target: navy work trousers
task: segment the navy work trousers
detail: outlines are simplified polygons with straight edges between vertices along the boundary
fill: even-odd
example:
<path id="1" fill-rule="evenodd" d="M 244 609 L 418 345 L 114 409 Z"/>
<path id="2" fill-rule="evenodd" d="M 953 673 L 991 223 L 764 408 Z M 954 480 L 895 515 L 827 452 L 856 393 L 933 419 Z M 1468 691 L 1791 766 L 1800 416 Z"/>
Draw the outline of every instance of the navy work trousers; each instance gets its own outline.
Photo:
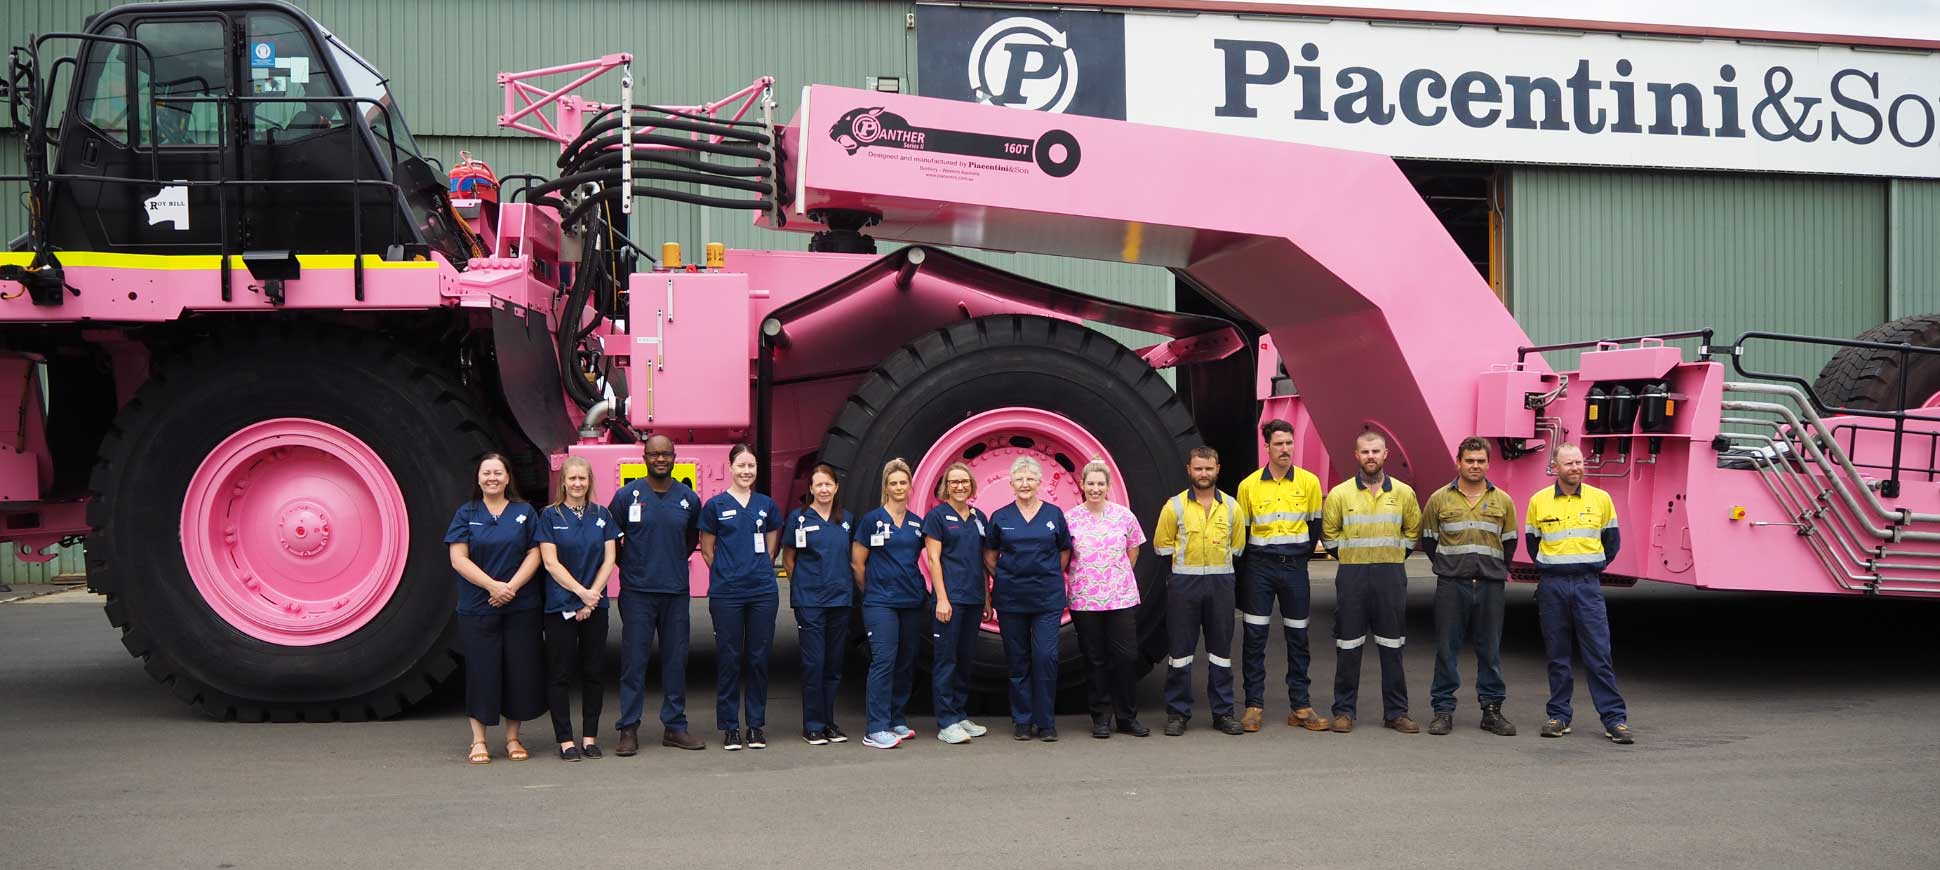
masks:
<path id="1" fill-rule="evenodd" d="M 689 595 L 682 593 L 650 593 L 623 589 L 618 601 L 622 621 L 620 715 L 616 727 L 622 730 L 638 727 L 643 714 L 647 665 L 658 633 L 661 678 L 663 694 L 660 716 L 663 725 L 670 731 L 686 731 L 685 696 L 690 624 Z"/>
<path id="2" fill-rule="evenodd" d="M 1310 661 L 1309 638 L 1310 606 L 1311 599 L 1307 557 L 1283 557 L 1266 554 L 1251 554 L 1245 558 L 1244 577 L 1242 672 L 1245 707 L 1264 707 L 1266 651 L 1275 601 L 1279 605 L 1287 658 L 1286 683 L 1291 711 L 1311 707 L 1309 671 Z"/>
<path id="3" fill-rule="evenodd" d="M 1337 659 L 1332 714 L 1356 718 L 1362 654 L 1370 629 L 1379 652 L 1384 720 L 1391 721 L 1407 714 L 1408 700 L 1404 670 L 1406 575 L 1402 563 L 1377 564 L 1342 564 L 1337 573 L 1337 609 L 1334 625 Z"/>
<path id="4" fill-rule="evenodd" d="M 1191 674 L 1195 650 L 1203 633 L 1208 663 L 1207 692 L 1213 714 L 1231 716 L 1234 706 L 1230 654 L 1232 640 L 1235 581 L 1234 574 L 1175 574 L 1168 579 L 1166 606 L 1169 663 L 1164 690 L 1168 716 L 1190 718 L 1193 705 Z"/>
<path id="5" fill-rule="evenodd" d="M 521 722 L 535 718 L 546 710 L 546 663 L 541 631 L 542 613 L 535 609 L 512 612 L 498 611 L 477 615 L 457 614 L 459 636 L 465 659 L 466 710 L 469 716 L 488 726 L 499 724 L 500 717 Z"/>
<path id="6" fill-rule="evenodd" d="M 850 607 L 796 607 L 795 611 L 802 659 L 802 689 L 804 730 L 810 732 L 820 731 L 834 724 L 833 707 L 841 679 L 850 625 Z"/>
<path id="7" fill-rule="evenodd" d="M 1452 713 L 1456 708 L 1456 692 L 1460 686 L 1459 658 L 1465 647 L 1472 646 L 1476 662 L 1476 686 L 1479 704 L 1501 704 L 1505 699 L 1505 687 L 1501 669 L 1500 646 L 1505 604 L 1505 581 L 1474 578 L 1438 577 L 1434 611 L 1437 634 L 1437 653 L 1431 689 L 1431 705 L 1435 713 Z"/>
<path id="8" fill-rule="evenodd" d="M 557 742 L 566 743 L 574 740 L 569 697 L 576 683 L 581 695 L 583 737 L 595 737 L 598 731 L 604 692 L 602 674 L 604 670 L 610 607 L 594 608 L 587 620 L 579 621 L 558 613 L 544 613 L 544 636 L 548 654 L 548 703 Z"/>
<path id="9" fill-rule="evenodd" d="M 948 623 L 931 619 L 933 664 L 932 671 L 933 706 L 939 730 L 967 719 L 970 672 L 974 662 L 977 639 L 981 630 L 982 606 L 973 604 L 952 603 L 952 617 Z M 934 603 L 930 603 L 930 614 L 934 616 Z"/>
<path id="10" fill-rule="evenodd" d="M 999 611 L 998 616 L 1009 673 L 1009 701 L 1013 725 L 1030 725 L 1039 730 L 1055 730 L 1055 700 L 1058 678 L 1059 627 L 1062 611 L 1019 613 Z"/>
<path id="11" fill-rule="evenodd" d="M 775 630 L 778 596 L 771 593 L 765 597 L 743 601 L 722 601 L 710 598 L 709 606 L 717 649 L 717 728 L 724 731 L 740 729 L 744 710 L 748 728 L 765 728 L 765 711 L 768 691 L 769 657 Z"/>
<path id="12" fill-rule="evenodd" d="M 1567 723 L 1572 721 L 1573 670 L 1572 653 L 1581 659 L 1590 687 L 1591 698 L 1605 727 L 1627 721 L 1627 711 L 1615 680 L 1611 650 L 1611 635 L 1605 602 L 1597 575 L 1551 576 L 1541 576 L 1536 593 L 1539 619 L 1547 659 L 1550 696 L 1546 706 L 1547 717 Z"/>
<path id="13" fill-rule="evenodd" d="M 897 725 L 907 726 L 907 705 L 913 689 L 914 664 L 926 616 L 933 622 L 933 612 L 927 612 L 923 606 L 905 607 L 865 605 L 863 609 L 864 624 L 871 653 L 865 696 L 867 733 L 890 731 Z"/>

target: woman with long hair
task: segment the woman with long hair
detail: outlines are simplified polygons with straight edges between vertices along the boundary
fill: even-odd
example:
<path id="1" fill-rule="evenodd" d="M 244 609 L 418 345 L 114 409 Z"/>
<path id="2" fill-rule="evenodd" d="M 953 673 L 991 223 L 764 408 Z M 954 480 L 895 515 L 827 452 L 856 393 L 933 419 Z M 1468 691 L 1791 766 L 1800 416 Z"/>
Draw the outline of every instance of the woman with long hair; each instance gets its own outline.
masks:
<path id="1" fill-rule="evenodd" d="M 1015 501 L 992 512 L 985 556 L 987 568 L 993 576 L 991 602 L 997 613 L 1009 669 L 1010 703 L 1016 741 L 1036 738 L 1049 743 L 1059 739 L 1053 711 L 1058 677 L 1059 620 L 1066 605 L 1065 575 L 1071 556 L 1071 536 L 1062 510 L 1041 500 L 1039 490 L 1043 474 L 1041 465 L 1029 456 L 1020 456 L 1011 464 L 1010 481 Z"/>
<path id="2" fill-rule="evenodd" d="M 1126 506 L 1110 501 L 1111 472 L 1105 461 L 1094 459 L 1079 471 L 1084 500 L 1065 512 L 1073 544 L 1067 588 L 1068 603 L 1081 648 L 1089 666 L 1088 696 L 1093 738 L 1109 738 L 1115 728 L 1118 732 L 1144 738 L 1150 730 L 1136 719 L 1137 646 L 1136 609 L 1141 601 L 1133 568 L 1146 538 L 1137 519 Z"/>
<path id="3" fill-rule="evenodd" d="M 863 745 L 887 750 L 916 735 L 907 723 L 906 707 L 913 688 L 913 668 L 925 614 L 925 588 L 918 564 L 924 547 L 920 520 L 909 508 L 911 477 L 909 464 L 899 458 L 890 460 L 882 470 L 881 505 L 862 516 L 855 528 L 851 550 L 851 568 L 862 589 L 864 626 L 868 634 L 871 657 L 866 695 L 867 727 Z"/>
<path id="4" fill-rule="evenodd" d="M 833 718 L 833 703 L 840 681 L 849 630 L 849 613 L 855 595 L 855 581 L 849 555 L 852 514 L 835 506 L 840 487 L 835 469 L 820 463 L 810 473 L 811 504 L 790 513 L 782 527 L 782 563 L 790 579 L 791 603 L 796 615 L 802 664 L 803 739 L 812 746 L 846 742 L 847 738 Z"/>
<path id="5" fill-rule="evenodd" d="M 717 645 L 717 725 L 724 733 L 723 748 L 731 750 L 766 748 L 765 711 L 768 687 L 769 656 L 778 604 L 778 589 L 773 562 L 783 515 L 769 496 L 752 490 L 759 468 L 753 450 L 746 444 L 734 444 L 729 451 L 730 487 L 704 502 L 699 520 L 700 550 L 710 570 L 709 604 Z M 745 743 L 740 728 L 744 709 L 748 728 Z"/>
<path id="6" fill-rule="evenodd" d="M 518 738 L 522 723 L 545 712 L 545 669 L 541 627 L 541 592 L 533 580 L 541 560 L 534 543 L 536 514 L 519 496 L 505 457 L 492 452 L 478 461 L 472 496 L 458 508 L 445 537 L 457 583 L 457 624 L 465 661 L 466 703 L 472 739 L 467 760 L 476 765 L 490 762 L 486 729 L 505 718 L 505 748 L 508 759 L 521 762 L 530 756 Z"/>
<path id="7" fill-rule="evenodd" d="M 603 757 L 596 740 L 603 699 L 602 675 L 608 632 L 608 610 L 605 592 L 616 562 L 619 527 L 607 508 L 596 501 L 590 464 L 583 458 L 574 455 L 563 462 L 555 501 L 540 513 L 536 535 L 542 562 L 552 582 L 545 587 L 544 636 L 548 654 L 548 703 L 561 759 L 569 762 Z M 581 693 L 583 742 L 575 743 L 568 695 L 576 682 Z"/>
<path id="8" fill-rule="evenodd" d="M 969 502 L 976 494 L 975 476 L 967 465 L 959 461 L 947 467 L 935 493 L 937 503 L 923 519 L 925 549 L 933 590 L 931 608 L 934 612 L 932 685 L 934 710 L 939 728 L 938 739 L 949 744 L 961 744 L 985 733 L 987 729 L 967 719 L 969 673 L 982 620 L 989 609 L 988 582 L 982 554 L 987 518 Z"/>

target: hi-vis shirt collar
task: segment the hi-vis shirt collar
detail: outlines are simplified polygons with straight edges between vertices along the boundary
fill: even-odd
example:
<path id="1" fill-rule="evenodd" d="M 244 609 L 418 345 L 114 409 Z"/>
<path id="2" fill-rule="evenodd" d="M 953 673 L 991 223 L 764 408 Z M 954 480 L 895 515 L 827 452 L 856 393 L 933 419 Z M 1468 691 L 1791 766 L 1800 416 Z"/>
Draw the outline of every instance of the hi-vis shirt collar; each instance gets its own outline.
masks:
<path id="1" fill-rule="evenodd" d="M 1259 474 L 1261 481 L 1291 481 L 1295 479 L 1298 465 L 1289 465 L 1286 474 L 1276 478 L 1271 471 L 1271 465 L 1269 464 L 1261 467 Z"/>
<path id="2" fill-rule="evenodd" d="M 1485 493 L 1494 491 L 1496 487 L 1493 482 L 1485 478 Z M 1450 484 L 1448 489 L 1455 492 L 1460 493 L 1459 482 L 1459 478 Z"/>
<path id="3" fill-rule="evenodd" d="M 1382 477 L 1382 484 L 1381 488 L 1383 492 L 1391 492 L 1393 489 L 1393 481 L 1392 477 L 1384 473 Z M 1366 490 L 1369 488 L 1362 479 L 1360 473 L 1355 473 L 1354 479 L 1357 489 Z"/>
<path id="4" fill-rule="evenodd" d="M 1581 497 L 1583 494 L 1583 485 L 1579 483 L 1575 493 L 1566 493 L 1562 488 L 1560 482 L 1553 485 L 1553 490 L 1555 498 Z"/>

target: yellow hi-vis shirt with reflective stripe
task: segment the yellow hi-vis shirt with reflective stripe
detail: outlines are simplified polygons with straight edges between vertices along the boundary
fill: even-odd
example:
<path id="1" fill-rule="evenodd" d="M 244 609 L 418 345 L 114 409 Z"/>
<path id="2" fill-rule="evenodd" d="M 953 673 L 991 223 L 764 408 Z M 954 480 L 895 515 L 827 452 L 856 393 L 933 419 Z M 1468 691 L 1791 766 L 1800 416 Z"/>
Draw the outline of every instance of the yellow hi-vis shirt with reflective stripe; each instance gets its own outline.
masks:
<path id="1" fill-rule="evenodd" d="M 1233 572 L 1232 560 L 1245 548 L 1245 514 L 1233 497 L 1215 490 L 1215 502 L 1208 508 L 1202 508 L 1188 489 L 1166 502 L 1156 523 L 1152 537 L 1154 550 L 1158 555 L 1170 557 L 1173 574 L 1228 574 Z"/>
<path id="2" fill-rule="evenodd" d="M 1270 548 L 1297 554 L 1309 552 L 1323 509 L 1323 497 L 1317 476 L 1294 465 L 1285 477 L 1273 478 L 1270 467 L 1261 468 L 1241 481 L 1236 492 L 1237 500 L 1248 517 L 1247 545 L 1255 549 Z"/>
<path id="3" fill-rule="evenodd" d="M 1505 492 L 1486 482 L 1484 494 L 1472 506 L 1460 489 L 1459 481 L 1434 491 L 1423 505 L 1422 540 L 1435 542 L 1432 555 L 1434 571 L 1441 576 L 1506 580 L 1505 554 L 1516 540 L 1518 531 L 1513 514 L 1513 502 Z"/>
<path id="4" fill-rule="evenodd" d="M 1572 573 L 1585 570 L 1582 566 L 1599 567 L 1608 560 L 1604 544 L 1605 531 L 1617 529 L 1618 520 L 1613 501 L 1605 491 L 1586 483 L 1579 486 L 1576 494 L 1564 494 L 1559 484 L 1544 488 L 1531 496 L 1526 509 L 1525 528 L 1529 535 L 1537 540 L 1537 548 L 1532 557 L 1539 569 L 1559 568 L 1560 573 Z"/>
<path id="5" fill-rule="evenodd" d="M 1421 512 L 1415 493 L 1407 484 L 1386 476 L 1378 488 L 1368 489 L 1356 475 L 1333 488 L 1327 495 L 1323 515 L 1323 542 L 1341 564 L 1403 563 L 1420 536 Z"/>

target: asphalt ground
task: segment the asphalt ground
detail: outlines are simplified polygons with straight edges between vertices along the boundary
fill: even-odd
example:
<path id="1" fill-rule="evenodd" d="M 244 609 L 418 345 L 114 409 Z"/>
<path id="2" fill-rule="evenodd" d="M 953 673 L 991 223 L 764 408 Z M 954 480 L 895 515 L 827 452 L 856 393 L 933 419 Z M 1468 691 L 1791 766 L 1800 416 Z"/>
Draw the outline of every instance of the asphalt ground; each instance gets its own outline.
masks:
<path id="1" fill-rule="evenodd" d="M 993 866 L 1022 867 L 1940 867 L 1939 602 L 1752 596 L 1651 585 L 1609 591 L 1618 674 L 1640 743 L 1620 748 L 1603 739 L 1579 678 L 1576 733 L 1562 739 L 1537 738 L 1546 691 L 1532 587 L 1512 586 L 1504 642 L 1509 714 L 1523 734 L 1503 739 L 1477 730 L 1473 688 L 1465 688 L 1454 734 L 1405 736 L 1364 723 L 1350 736 L 1287 728 L 1278 627 L 1270 644 L 1268 726 L 1238 738 L 1211 731 L 1203 704 L 1187 736 L 1090 740 L 1084 715 L 1061 718 L 1061 743 L 1013 743 L 1001 711 L 980 711 L 992 734 L 963 747 L 938 743 L 931 719 L 916 719 L 922 737 L 887 752 L 861 747 L 861 663 L 852 661 L 839 712 L 856 741 L 816 748 L 799 741 L 796 643 L 785 610 L 777 639 L 768 750 L 724 753 L 716 733 L 703 753 L 660 748 L 650 720 L 640 756 L 604 760 L 560 763 L 546 722 L 533 723 L 529 762 L 495 761 L 470 767 L 460 698 L 447 691 L 400 720 L 373 723 L 268 725 L 209 722 L 178 702 L 126 655 L 91 594 L 67 591 L 0 606 L 0 867 L 32 868 Z M 1413 713 L 1425 726 L 1433 655 L 1432 578 L 1412 583 L 1407 664 Z M 697 730 L 712 724 L 714 662 L 704 607 L 697 606 L 688 711 Z M 1325 703 L 1333 675 L 1330 571 L 1319 569 L 1316 586 L 1315 698 Z M 1378 662 L 1364 656 L 1363 715 L 1378 721 Z M 1157 671 L 1140 684 L 1145 721 L 1162 724 Z"/>

